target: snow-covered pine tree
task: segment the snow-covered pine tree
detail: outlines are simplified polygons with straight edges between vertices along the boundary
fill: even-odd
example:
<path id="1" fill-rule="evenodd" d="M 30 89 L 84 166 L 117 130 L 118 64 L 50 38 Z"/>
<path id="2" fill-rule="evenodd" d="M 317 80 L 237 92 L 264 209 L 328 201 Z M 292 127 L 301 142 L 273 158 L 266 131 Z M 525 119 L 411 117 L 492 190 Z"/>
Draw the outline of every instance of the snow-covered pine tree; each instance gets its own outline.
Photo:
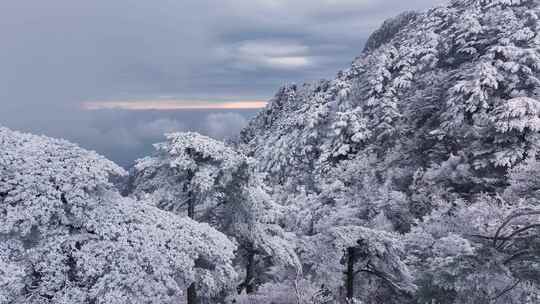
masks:
<path id="1" fill-rule="evenodd" d="M 406 236 L 407 264 L 412 271 L 419 289 L 416 297 L 418 302 L 433 301 L 444 303 L 535 303 L 539 300 L 538 293 L 538 280 L 540 268 L 538 268 L 539 242 L 537 235 L 539 222 L 539 208 L 526 201 L 512 202 L 484 195 L 472 201 L 455 201 L 451 203 L 442 200 L 438 202 L 441 207 L 427 217 Z"/>
<path id="2" fill-rule="evenodd" d="M 339 73 L 335 79 L 312 86 L 295 86 L 294 98 L 274 98 L 267 107 L 273 111 L 262 111 L 245 130 L 243 148 L 257 160 L 258 168 L 265 173 L 275 199 L 292 211 L 286 221 L 288 229 L 296 231 L 306 248 L 311 247 L 308 239 L 323 238 L 331 231 L 347 225 L 385 231 L 400 238 L 409 231 L 427 230 L 405 241 L 405 248 L 412 248 L 415 242 L 425 242 L 418 255 L 407 252 L 410 258 L 404 262 L 411 270 L 418 289 L 412 301 L 450 303 L 486 302 L 505 303 L 513 297 L 525 303 L 534 303 L 533 295 L 538 292 L 538 283 L 520 270 L 500 262 L 523 250 L 537 250 L 531 237 L 537 228 L 530 228 L 508 243 L 512 248 L 498 249 L 484 239 L 467 236 L 472 233 L 493 238 L 495 231 L 491 228 L 505 226 L 507 238 L 514 230 L 536 225 L 534 216 L 519 218 L 515 226 L 501 224 L 515 211 L 533 208 L 536 195 L 534 174 L 539 133 L 537 104 L 540 96 L 540 34 L 540 3 L 536 0 L 456 0 L 424 12 L 404 15 L 389 21 L 370 38 L 368 46 L 349 68 Z M 318 253 L 308 256 L 300 252 L 306 276 Z M 475 219 L 465 216 L 472 211 L 477 212 L 479 221 L 490 229 L 466 227 Z M 536 261 L 526 254 L 519 262 L 535 270 Z M 374 304 L 368 295 L 362 294 L 359 299 Z M 341 268 L 332 274 L 332 278 L 342 278 Z M 530 192 L 528 203 L 518 204 Z M 379 299 L 386 304 L 396 299 Z M 432 267 L 423 269 L 417 261 Z M 443 221 L 449 228 L 437 227 Z M 504 204 L 497 198 L 504 193 Z M 306 279 L 317 282 L 317 275 Z M 484 256 L 490 259 L 486 262 L 480 261 Z"/>
<path id="3" fill-rule="evenodd" d="M 265 190 L 260 177 L 254 173 L 250 159 L 221 142 L 196 133 L 175 133 L 167 135 L 167 142 L 155 144 L 156 154 L 139 160 L 132 171 L 131 188 L 133 196 L 152 202 L 161 209 L 181 215 L 187 215 L 197 221 L 208 223 L 240 244 L 237 259 L 244 276 L 243 282 L 238 286 L 240 292 L 245 289 L 250 294 L 262 283 L 268 258 L 272 261 L 270 265 L 296 268 L 300 266 L 294 250 L 295 245 L 288 235 L 279 225 L 281 208 L 273 202 Z M 262 267 L 262 271 L 257 270 Z"/>
<path id="4" fill-rule="evenodd" d="M 236 247 L 227 237 L 209 226 L 162 211 L 155 207 L 120 196 L 110 181 L 112 177 L 126 174 L 121 168 L 95 153 L 84 150 L 68 142 L 15 132 L 0 126 L 0 303 L 119 303 L 177 303 L 182 299 L 185 288 L 195 282 L 200 290 L 211 297 L 230 289 L 237 276 L 232 263 Z"/>

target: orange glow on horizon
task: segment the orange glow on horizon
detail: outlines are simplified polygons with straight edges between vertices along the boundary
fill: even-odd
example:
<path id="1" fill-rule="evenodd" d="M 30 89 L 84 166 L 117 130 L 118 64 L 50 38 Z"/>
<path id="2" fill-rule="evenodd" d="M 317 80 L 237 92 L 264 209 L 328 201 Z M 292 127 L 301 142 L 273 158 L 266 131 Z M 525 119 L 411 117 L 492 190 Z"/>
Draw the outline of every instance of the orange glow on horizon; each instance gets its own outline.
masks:
<path id="1" fill-rule="evenodd" d="M 243 101 L 221 102 L 199 101 L 169 100 L 136 100 L 132 101 L 94 101 L 84 102 L 81 107 L 85 110 L 99 110 L 112 109 L 135 110 L 181 110 L 228 109 L 232 110 L 237 109 L 257 109 L 264 108 L 268 102 L 264 101 Z"/>

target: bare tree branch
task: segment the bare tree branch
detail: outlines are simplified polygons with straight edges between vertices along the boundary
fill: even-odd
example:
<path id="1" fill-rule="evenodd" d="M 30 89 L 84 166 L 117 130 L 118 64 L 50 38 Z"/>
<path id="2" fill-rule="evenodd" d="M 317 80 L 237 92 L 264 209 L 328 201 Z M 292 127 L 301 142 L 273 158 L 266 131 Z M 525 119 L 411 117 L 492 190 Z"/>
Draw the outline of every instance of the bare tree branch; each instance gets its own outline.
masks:
<path id="1" fill-rule="evenodd" d="M 506 265 L 510 263 L 512 261 L 519 257 L 524 256 L 522 255 L 532 254 L 532 252 L 528 250 L 523 250 L 514 254 L 503 261 L 503 264 Z"/>
<path id="2" fill-rule="evenodd" d="M 521 280 L 517 280 L 515 283 L 510 286 L 506 288 L 497 295 L 489 300 L 494 301 L 495 301 L 501 297 L 505 294 L 509 292 L 519 285 L 521 282 Z"/>
<path id="3" fill-rule="evenodd" d="M 528 211 L 518 212 L 508 217 L 507 218 L 499 227 L 496 232 L 493 238 L 493 246 L 497 248 L 497 243 L 500 238 L 500 235 L 502 231 L 512 220 L 517 218 L 519 217 L 533 215 L 540 215 L 540 211 L 532 210 L 533 211 Z"/>
<path id="4" fill-rule="evenodd" d="M 506 242 L 514 237 L 519 234 L 528 230 L 538 227 L 540 227 L 540 224 L 532 224 L 527 226 L 526 226 L 516 230 L 509 235 L 499 238 L 503 241 L 496 247 L 498 248 L 502 248 L 505 243 Z"/>

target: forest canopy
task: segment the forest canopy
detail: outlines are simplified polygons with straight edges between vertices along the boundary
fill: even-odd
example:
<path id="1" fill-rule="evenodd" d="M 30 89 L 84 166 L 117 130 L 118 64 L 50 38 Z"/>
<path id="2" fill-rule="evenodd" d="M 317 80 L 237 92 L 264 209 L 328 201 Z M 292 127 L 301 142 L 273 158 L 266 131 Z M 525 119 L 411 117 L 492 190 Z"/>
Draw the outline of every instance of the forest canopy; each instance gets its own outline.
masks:
<path id="1" fill-rule="evenodd" d="M 22 133 L 0 127 L 0 303 L 140 303 L 383 304 L 417 304 L 540 303 L 540 157 L 537 152 L 540 142 L 540 3 L 536 0 L 455 0 L 424 12 L 408 12 L 385 22 L 372 36 L 361 54 L 332 80 L 285 85 L 241 133 L 237 140 L 226 143 L 195 133 L 168 133 L 151 155 L 139 160 L 128 172 L 94 152 L 87 151 L 67 141 Z"/>

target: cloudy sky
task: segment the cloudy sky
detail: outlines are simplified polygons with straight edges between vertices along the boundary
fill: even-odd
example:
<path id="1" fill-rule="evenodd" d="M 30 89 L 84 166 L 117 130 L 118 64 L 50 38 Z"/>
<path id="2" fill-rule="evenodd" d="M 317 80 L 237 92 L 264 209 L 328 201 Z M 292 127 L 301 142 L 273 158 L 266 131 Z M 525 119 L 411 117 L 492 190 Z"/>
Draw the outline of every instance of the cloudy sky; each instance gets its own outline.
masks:
<path id="1" fill-rule="evenodd" d="M 219 138 L 226 137 L 237 132 L 265 101 L 283 84 L 331 77 L 359 54 L 369 34 L 387 18 L 407 10 L 421 10 L 439 4 L 439 0 L 117 0 L 0 0 L 0 124 L 17 129 L 69 139 L 112 158 L 125 165 L 149 151 L 148 144 L 160 139 L 162 132 L 194 130 Z"/>

